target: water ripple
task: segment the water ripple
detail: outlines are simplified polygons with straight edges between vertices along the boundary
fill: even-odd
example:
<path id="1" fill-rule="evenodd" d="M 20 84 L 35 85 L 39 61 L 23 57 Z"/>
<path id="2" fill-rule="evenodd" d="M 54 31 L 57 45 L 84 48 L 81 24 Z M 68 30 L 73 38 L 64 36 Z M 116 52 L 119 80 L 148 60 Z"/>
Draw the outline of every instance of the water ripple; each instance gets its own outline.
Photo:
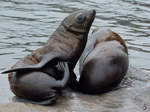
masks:
<path id="1" fill-rule="evenodd" d="M 0 0 L 0 22 L 1 20 L 0 29 L 1 40 L 0 43 L 0 60 L 6 60 L 2 62 L 5 63 L 6 67 L 11 66 L 16 60 L 21 58 L 29 53 L 45 44 L 49 37 L 59 24 L 62 19 L 70 13 L 76 10 L 83 9 L 96 9 L 97 15 L 92 28 L 97 27 L 103 27 L 110 28 L 114 31 L 118 32 L 126 41 L 129 49 L 130 60 L 130 64 L 137 67 L 148 70 L 150 69 L 150 61 L 149 63 L 150 57 L 150 44 L 149 46 L 150 38 L 150 31 L 149 33 L 150 25 L 150 1 L 146 0 L 75 0 L 33 0 Z M 0 63 L 0 69 L 4 68 Z M 8 63 L 7 59 L 12 62 Z"/>

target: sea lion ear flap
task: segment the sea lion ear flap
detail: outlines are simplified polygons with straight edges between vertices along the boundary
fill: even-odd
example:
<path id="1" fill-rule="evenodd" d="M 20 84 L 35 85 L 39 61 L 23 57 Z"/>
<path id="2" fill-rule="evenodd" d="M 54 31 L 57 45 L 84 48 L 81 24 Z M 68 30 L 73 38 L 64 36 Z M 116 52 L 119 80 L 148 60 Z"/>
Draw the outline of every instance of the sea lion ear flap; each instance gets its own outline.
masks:
<path id="1" fill-rule="evenodd" d="M 56 53 L 58 54 L 54 53 L 50 52 L 50 53 L 45 54 L 40 62 L 40 63 L 32 65 L 28 65 L 23 67 L 15 68 L 7 70 L 1 73 L 2 74 L 13 72 L 17 72 L 30 71 L 40 71 L 42 67 L 43 68 L 46 64 L 49 64 L 47 63 L 51 64 L 51 62 L 56 62 L 56 63 L 60 61 L 65 61 L 64 56 L 63 58 L 62 54 L 60 54 Z"/>

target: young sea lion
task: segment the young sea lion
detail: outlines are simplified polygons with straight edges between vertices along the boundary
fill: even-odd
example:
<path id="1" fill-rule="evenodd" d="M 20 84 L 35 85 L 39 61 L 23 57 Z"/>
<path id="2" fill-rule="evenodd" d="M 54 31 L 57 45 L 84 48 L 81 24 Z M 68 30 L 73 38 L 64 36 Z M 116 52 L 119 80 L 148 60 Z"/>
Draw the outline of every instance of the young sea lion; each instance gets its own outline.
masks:
<path id="1" fill-rule="evenodd" d="M 125 42 L 118 34 L 114 32 L 109 29 L 101 29 L 103 30 L 98 30 L 94 32 L 93 33 L 88 41 L 87 45 L 80 60 L 80 77 L 79 81 L 76 86 L 77 87 L 79 91 L 90 94 L 96 94 L 105 92 L 111 90 L 119 84 L 127 72 L 128 68 L 128 51 Z"/>
<path id="2" fill-rule="evenodd" d="M 62 61 L 67 61 L 69 66 L 70 73 L 69 86 L 73 86 L 72 85 L 76 79 L 76 77 L 73 71 L 74 68 L 79 58 L 85 47 L 87 40 L 87 36 L 92 23 L 95 17 L 95 10 L 81 10 L 75 12 L 68 16 L 64 19 L 56 30 L 52 35 L 45 46 L 34 51 L 16 63 L 11 69 L 4 72 L 2 73 L 5 73 L 14 72 L 9 74 L 9 80 L 11 88 L 11 90 L 17 95 L 15 96 L 20 96 L 24 98 L 29 99 L 35 101 L 36 98 L 41 103 L 44 97 L 44 100 L 48 100 L 48 104 L 52 103 L 50 101 L 50 100 L 57 95 L 55 95 L 48 97 L 49 93 L 50 94 L 51 90 L 51 88 L 49 92 L 49 88 L 46 85 L 45 87 L 39 86 L 38 90 L 37 91 L 35 87 L 33 91 L 30 91 L 28 92 L 24 87 L 26 88 L 26 83 L 29 83 L 28 80 L 25 80 L 21 77 L 22 75 L 30 78 L 30 81 L 32 82 L 32 78 L 34 81 L 34 77 L 31 75 L 36 75 L 37 78 L 38 76 L 42 78 L 47 77 L 47 75 L 49 75 L 53 77 L 57 80 L 62 80 L 63 75 L 59 73 L 59 72 L 56 68 L 57 62 Z M 38 93 L 39 91 L 39 95 L 38 97 L 33 95 L 30 98 L 30 94 L 32 94 L 32 92 L 34 93 Z M 42 84 L 43 83 L 40 78 L 37 81 L 38 85 Z M 35 83 L 32 83 L 28 87 L 29 89 L 34 87 Z M 42 91 L 47 91 L 43 96 Z M 29 94 L 27 96 L 24 91 L 26 91 L 25 92 Z M 22 85 L 20 89 L 20 84 Z"/>

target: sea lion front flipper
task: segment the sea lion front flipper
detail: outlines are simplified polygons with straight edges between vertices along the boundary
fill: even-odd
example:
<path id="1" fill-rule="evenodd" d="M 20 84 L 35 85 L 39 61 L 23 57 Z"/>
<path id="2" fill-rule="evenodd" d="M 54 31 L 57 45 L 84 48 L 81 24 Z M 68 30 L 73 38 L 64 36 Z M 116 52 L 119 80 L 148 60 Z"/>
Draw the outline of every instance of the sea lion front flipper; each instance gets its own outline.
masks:
<path id="1" fill-rule="evenodd" d="M 40 63 L 32 65 L 28 65 L 24 67 L 12 68 L 14 69 L 7 70 L 3 72 L 2 73 L 2 74 L 7 73 L 13 72 L 26 71 L 39 70 L 40 72 L 40 69 L 46 65 L 46 64 L 52 62 L 50 61 L 55 61 L 56 59 L 56 62 L 61 61 L 63 61 L 63 57 L 62 54 L 54 53 L 50 52 L 50 53 L 45 54 L 40 62 Z"/>

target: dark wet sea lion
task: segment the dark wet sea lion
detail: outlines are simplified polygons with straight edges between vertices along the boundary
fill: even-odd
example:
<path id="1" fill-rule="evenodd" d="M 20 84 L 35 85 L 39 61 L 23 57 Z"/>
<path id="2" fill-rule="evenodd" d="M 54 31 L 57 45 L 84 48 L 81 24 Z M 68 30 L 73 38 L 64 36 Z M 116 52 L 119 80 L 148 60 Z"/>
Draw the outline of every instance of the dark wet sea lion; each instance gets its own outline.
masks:
<path id="1" fill-rule="evenodd" d="M 64 19 L 54 33 L 53 33 L 45 46 L 34 51 L 16 63 L 10 70 L 3 72 L 4 73 L 14 72 L 9 74 L 9 80 L 11 88 L 12 91 L 18 96 L 35 101 L 35 99 L 40 99 L 37 101 L 42 102 L 43 98 L 48 101 L 48 104 L 50 104 L 53 97 L 47 95 L 51 93 L 49 92 L 47 86 L 44 87 L 40 86 L 39 90 L 34 89 L 33 93 L 40 92 L 38 97 L 33 95 L 31 97 L 33 98 L 29 98 L 31 93 L 30 94 L 30 90 L 28 95 L 24 94 L 25 92 L 28 93 L 24 87 L 26 87 L 25 83 L 29 83 L 28 80 L 23 80 L 25 79 L 21 77 L 22 75 L 25 77 L 29 77 L 31 82 L 32 82 L 32 78 L 34 81 L 34 77 L 32 75 L 38 76 L 42 78 L 47 77 L 47 75 L 54 77 L 57 80 L 62 80 L 63 75 L 59 73 L 59 71 L 55 65 L 57 65 L 57 62 L 62 61 L 67 61 L 69 66 L 70 76 L 69 82 L 69 86 L 73 86 L 72 85 L 76 79 L 76 77 L 73 71 L 74 68 L 79 58 L 85 47 L 85 45 L 87 41 L 87 36 L 92 23 L 95 17 L 95 10 L 81 10 L 73 13 Z M 41 79 L 37 80 L 38 85 L 42 84 Z M 35 87 L 31 85 L 27 87 L 30 88 L 28 89 Z M 42 91 L 47 91 L 43 95 Z M 30 83 L 34 85 L 36 83 Z M 21 88 L 18 86 L 22 85 Z"/>
<path id="2" fill-rule="evenodd" d="M 128 51 L 125 42 L 118 34 L 114 32 L 109 29 L 101 29 L 103 30 L 98 30 L 93 33 L 88 41 L 87 45 L 83 54 L 81 57 L 80 64 L 80 78 L 78 83 L 78 87 L 79 91 L 90 94 L 96 94 L 105 92 L 111 90 L 119 84 L 127 72 L 128 68 Z"/>
<path id="3" fill-rule="evenodd" d="M 29 102 L 35 104 L 44 105 L 48 105 L 53 104 L 56 102 L 57 96 L 60 90 L 64 88 L 66 85 L 69 79 L 70 74 L 69 69 L 67 62 L 60 62 L 57 64 L 57 68 L 58 70 L 60 75 L 64 74 L 63 78 L 61 80 L 57 80 L 53 77 L 45 73 L 41 72 L 25 72 L 20 74 L 22 75 L 17 75 L 12 78 L 13 77 L 8 77 L 10 78 L 9 80 L 11 85 L 11 89 L 14 94 L 22 99 L 24 99 L 24 101 Z"/>

